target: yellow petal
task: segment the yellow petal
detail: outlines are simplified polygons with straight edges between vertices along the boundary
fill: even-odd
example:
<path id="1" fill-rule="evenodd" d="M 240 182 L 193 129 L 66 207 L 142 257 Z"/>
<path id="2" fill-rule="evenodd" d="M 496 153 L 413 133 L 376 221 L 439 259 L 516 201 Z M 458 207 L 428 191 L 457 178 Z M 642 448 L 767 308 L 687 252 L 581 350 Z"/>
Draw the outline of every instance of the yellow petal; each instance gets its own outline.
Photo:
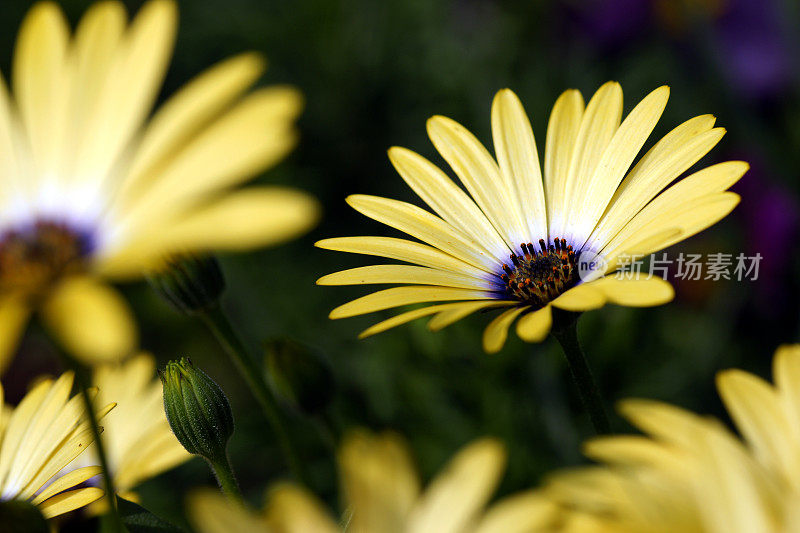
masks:
<path id="1" fill-rule="evenodd" d="M 66 20 L 57 4 L 50 2 L 40 2 L 32 7 L 22 23 L 16 45 L 13 66 L 13 87 L 20 114 L 36 164 L 35 171 L 41 179 L 57 170 L 61 162 L 65 140 L 69 86 L 67 82 L 66 57 L 69 32 Z"/>
<path id="2" fill-rule="evenodd" d="M 777 392 L 768 383 L 754 375 L 738 370 L 728 370 L 717 374 L 717 387 L 724 403 L 737 428 L 754 450 L 756 457 L 771 469 L 780 472 L 797 473 L 800 460 L 796 456 L 793 431 L 785 412 Z"/>
<path id="3" fill-rule="evenodd" d="M 360 429 L 347 436 L 339 452 L 338 458 L 346 504 L 353 513 L 348 526 L 354 531 L 379 531 L 383 532 L 402 531 L 408 515 L 419 494 L 419 483 L 412 460 L 404 440 L 393 433 L 386 433 L 375 435 Z"/>
<path id="4" fill-rule="evenodd" d="M 36 384 L 24 397 L 17 407 L 13 411 L 6 425 L 0 452 L 0 488 L 3 493 L 11 492 L 5 484 L 9 483 L 8 472 L 14 466 L 17 453 L 24 453 L 29 450 L 21 449 L 21 445 L 26 436 L 29 425 L 51 389 L 53 381 L 49 379 L 44 379 Z M 17 486 L 13 492 L 14 495 L 23 487 Z M 63 379 L 68 379 L 70 374 L 66 373 L 67 377 L 62 376 Z"/>
<path id="5" fill-rule="evenodd" d="M 686 410 L 664 403 L 650 400 L 628 399 L 618 403 L 618 410 L 622 416 L 645 433 L 669 443 L 673 443 L 682 448 L 691 449 L 694 439 L 699 432 L 707 431 L 708 427 L 714 427 L 716 423 L 698 416 Z"/>
<path id="6" fill-rule="evenodd" d="M 627 175 L 609 203 L 606 214 L 593 233 L 588 246 L 593 249 L 601 249 L 614 234 L 663 189 L 707 153 L 722 137 L 725 131 L 721 128 L 712 129 L 716 118 L 710 115 L 703 115 L 691 119 L 676 127 L 650 149 Z"/>
<path id="7" fill-rule="evenodd" d="M 581 216 L 581 212 L 574 212 L 575 207 L 587 197 L 586 192 L 600 160 L 619 126 L 622 113 L 622 90 L 617 82 L 608 82 L 599 88 L 588 104 L 582 118 L 580 127 L 576 137 L 568 174 L 566 192 L 569 203 L 564 206 L 568 218 L 558 217 L 550 222 L 551 235 L 565 237 L 569 241 L 573 240 L 568 231 L 574 221 Z"/>
<path id="8" fill-rule="evenodd" d="M 519 211 L 518 202 L 510 190 L 494 160 L 483 145 L 464 127 L 451 119 L 441 116 L 435 116 L 427 121 L 428 134 L 435 147 L 451 167 L 475 201 L 510 247 L 514 249 L 529 236 L 523 226 L 523 217 Z"/>
<path id="9" fill-rule="evenodd" d="M 583 450 L 584 454 L 591 459 L 600 462 L 635 466 L 640 465 L 664 465 L 672 461 L 679 460 L 669 453 L 669 449 L 661 443 L 651 438 L 639 435 L 616 435 L 608 437 L 596 437 L 584 443 Z"/>
<path id="10" fill-rule="evenodd" d="M 103 490 L 93 487 L 87 487 L 60 493 L 46 500 L 38 505 L 39 510 L 47 520 L 54 517 L 85 506 L 101 498 L 104 494 Z"/>
<path id="11" fill-rule="evenodd" d="M 428 324 L 428 328 L 432 331 L 436 332 L 456 322 L 477 311 L 494 307 L 500 307 L 515 306 L 519 302 L 507 300 L 497 300 L 493 301 L 463 302 L 452 304 L 444 304 L 451 307 L 446 308 L 442 307 L 438 314 L 431 319 Z"/>
<path id="12" fill-rule="evenodd" d="M 458 453 L 432 482 L 416 505 L 409 519 L 407 531 L 418 533 L 456 533 L 462 531 L 476 520 L 477 516 L 496 488 L 505 465 L 506 454 L 503 447 L 499 442 L 492 439 L 482 439 L 471 444 Z"/>
<path id="13" fill-rule="evenodd" d="M 389 157 L 395 168 L 407 184 L 442 218 L 491 250 L 507 250 L 505 243 L 489 220 L 472 199 L 435 165 L 415 152 L 399 147 L 394 147 L 389 150 Z"/>
<path id="14" fill-rule="evenodd" d="M 581 187 L 581 196 L 576 196 L 574 200 L 579 203 L 575 207 L 580 215 L 575 216 L 577 227 L 569 229 L 581 237 L 575 242 L 580 249 L 600 219 L 613 195 L 636 156 L 654 128 L 666 105 L 669 94 L 669 87 L 663 86 L 649 93 L 630 113 L 616 131 L 597 164 L 592 174 L 581 176 L 587 185 Z"/>
<path id="15" fill-rule="evenodd" d="M 674 290 L 669 282 L 657 277 L 634 279 L 619 279 L 611 275 L 590 283 L 589 285 L 603 293 L 607 301 L 619 305 L 637 307 L 643 307 L 661 305 L 672 300 L 674 296 Z"/>
<path id="16" fill-rule="evenodd" d="M 108 272 L 123 273 L 126 262 L 131 268 L 146 268 L 163 259 L 166 255 L 179 251 L 241 250 L 277 244 L 306 232 L 316 224 L 320 213 L 320 206 L 314 198 L 302 191 L 281 187 L 261 187 L 246 189 L 228 194 L 206 206 L 195 209 L 178 218 L 165 227 L 149 227 L 145 233 L 118 254 L 107 259 L 103 266 Z"/>
<path id="17" fill-rule="evenodd" d="M 497 268 L 497 259 L 478 242 L 431 213 L 411 204 L 390 199 L 366 195 L 352 195 L 347 198 L 347 203 L 365 216 L 399 230 L 478 268 L 493 273 Z"/>
<path id="18" fill-rule="evenodd" d="M 647 255 L 685 239 L 703 230 L 725 217 L 738 205 L 740 198 L 737 194 L 730 192 L 721 192 L 696 198 L 672 199 L 668 202 L 660 202 L 660 195 L 629 222 L 601 253 L 610 258 L 616 257 L 620 252 L 628 252 L 633 242 L 640 243 L 643 235 L 650 236 L 665 232 L 663 241 L 650 243 L 650 249 L 636 248 L 635 253 Z M 667 230 L 679 230 L 672 237 Z"/>
<path id="19" fill-rule="evenodd" d="M 492 130 L 496 154 L 502 175 L 507 186 L 516 192 L 512 197 L 518 201 L 523 220 L 523 229 L 527 230 L 527 237 L 529 241 L 536 236 L 547 236 L 547 217 L 542 178 L 538 154 L 531 125 L 519 98 L 510 89 L 503 89 L 496 94 L 492 106 Z"/>
<path id="20" fill-rule="evenodd" d="M 363 331 L 358 337 L 362 339 L 379 333 L 425 316 L 437 313 L 445 309 L 450 309 L 454 306 L 461 306 L 460 302 L 455 304 L 445 304 L 429 306 L 405 312 L 378 323 Z"/>
<path id="21" fill-rule="evenodd" d="M 550 304 L 538 310 L 529 313 L 523 316 L 517 323 L 516 330 L 519 337 L 526 342 L 538 343 L 544 340 L 549 332 L 552 324 L 552 312 Z"/>
<path id="22" fill-rule="evenodd" d="M 546 204 L 550 231 L 549 239 L 562 236 L 553 232 L 554 226 L 563 229 L 564 215 L 570 199 L 568 186 L 570 166 L 584 110 L 584 101 L 579 91 L 572 89 L 562 93 L 555 103 L 549 119 L 547 131 L 544 170 L 544 183 Z"/>
<path id="23" fill-rule="evenodd" d="M 139 438 L 147 440 L 147 444 L 140 446 L 131 446 L 125 454 L 121 456 L 115 475 L 115 483 L 120 490 L 135 486 L 148 479 L 173 468 L 193 458 L 182 446 L 173 435 L 168 425 L 166 423 L 161 427 L 161 431 L 152 431 Z"/>
<path id="24" fill-rule="evenodd" d="M 58 445 L 27 484 L 24 490 L 20 493 L 21 497 L 30 498 L 61 470 L 65 468 L 68 464 L 86 450 L 89 445 L 94 441 L 94 433 L 89 427 L 88 421 L 80 423 L 73 432 L 66 438 L 64 442 Z M 116 405 L 112 403 L 98 411 L 97 415 L 99 420 Z"/>
<path id="25" fill-rule="evenodd" d="M 59 477 L 38 494 L 32 501 L 33 505 L 38 505 L 48 498 L 67 489 L 69 489 L 101 473 L 103 469 L 99 466 L 86 466 L 88 467 L 79 468 Z"/>
<path id="26" fill-rule="evenodd" d="M 58 450 L 62 443 L 72 432 L 85 413 L 80 395 L 69 399 L 69 395 L 73 384 L 73 375 L 68 371 L 55 382 L 29 422 L 25 435 L 19 446 L 19 451 L 9 472 L 9 478 L 23 482 L 19 496 L 23 498 L 39 489 L 40 485 L 32 486 L 33 479 L 43 471 L 52 454 Z M 50 474 L 56 474 L 57 470 Z"/>
<path id="27" fill-rule="evenodd" d="M 752 462 L 752 458 L 743 448 L 739 442 L 727 432 L 708 430 L 699 432 L 693 436 L 692 452 L 698 456 L 694 475 L 690 477 L 696 498 L 701 502 L 699 506 L 705 523 L 712 524 L 715 532 L 746 533 L 757 531 L 772 531 L 776 529 L 774 519 L 775 513 L 774 509 L 775 503 L 768 501 L 778 496 L 768 484 L 771 480 L 767 480 Z"/>
<path id="28" fill-rule="evenodd" d="M 375 324 L 360 334 L 359 338 L 365 338 L 425 316 L 433 314 L 438 315 L 429 322 L 428 326 L 431 331 L 437 331 L 450 324 L 478 310 L 493 307 L 509 305 L 513 302 L 479 301 L 481 302 L 459 302 L 430 306 L 405 312 Z"/>
<path id="29" fill-rule="evenodd" d="M 9 296 L 4 298 L 0 299 L 0 376 L 11 361 L 18 344 L 19 340 L 22 335 L 30 314 L 30 310 L 21 299 L 13 296 Z"/>
<path id="30" fill-rule="evenodd" d="M 197 135 L 163 168 L 154 168 L 153 176 L 141 178 L 152 183 L 141 197 L 126 198 L 124 225 L 134 228 L 142 226 L 155 226 L 211 197 L 223 189 L 250 179 L 282 158 L 296 143 L 298 136 L 293 124 L 302 107 L 302 96 L 295 88 L 275 86 L 254 91 Z"/>
<path id="31" fill-rule="evenodd" d="M 76 160 L 81 166 L 77 170 L 90 178 L 101 179 L 111 171 L 149 113 L 160 89 L 172 53 L 177 27 L 177 4 L 171 0 L 154 0 L 144 4 L 135 17 L 125 35 L 105 83 L 90 111 L 85 132 L 78 146 L 79 150 Z"/>
<path id="32" fill-rule="evenodd" d="M 491 354 L 499 352 L 505 344 L 509 327 L 520 314 L 530 308 L 527 306 L 507 310 L 497 317 L 485 328 L 483 336 L 483 347 L 486 352 Z"/>
<path id="33" fill-rule="evenodd" d="M 773 361 L 773 374 L 775 382 L 784 403 L 788 418 L 792 423 L 796 434 L 800 439 L 800 344 L 794 344 L 780 346 L 776 351 Z"/>
<path id="34" fill-rule="evenodd" d="M 107 147 L 100 144 L 107 141 L 98 130 L 112 117 L 103 113 L 98 104 L 113 97 L 118 98 L 120 93 L 109 94 L 113 78 L 111 72 L 123 53 L 122 44 L 127 22 L 127 13 L 122 2 L 97 2 L 91 5 L 79 22 L 71 50 L 71 113 L 69 126 L 69 136 L 74 146 L 67 155 L 71 161 L 61 170 L 76 188 L 80 187 L 80 182 L 99 180 L 103 177 L 110 161 L 117 158 L 118 152 L 107 153 Z M 127 130 L 121 138 L 126 140 L 132 132 Z M 131 89 L 125 88 L 126 93 Z"/>
<path id="35" fill-rule="evenodd" d="M 314 245 L 324 249 L 384 257 L 447 271 L 469 274 L 476 277 L 484 275 L 485 271 L 474 267 L 458 259 L 435 248 L 416 242 L 388 237 L 341 237 L 321 240 Z"/>
<path id="36" fill-rule="evenodd" d="M 265 533 L 269 531 L 265 520 L 241 505 L 226 499 L 221 493 L 207 489 L 200 489 L 190 494 L 187 500 L 188 512 L 190 521 L 200 533 Z"/>
<path id="37" fill-rule="evenodd" d="M 221 113 L 255 82 L 265 69 L 265 60 L 257 53 L 244 53 L 222 61 L 197 76 L 164 104 L 150 121 L 131 165 L 129 181 L 124 192 L 131 193 L 142 192 L 138 187 L 147 185 L 137 180 L 147 176 L 151 176 L 155 166 L 178 153 L 184 143 L 190 139 L 210 121 Z"/>
<path id="38" fill-rule="evenodd" d="M 317 499 L 305 489 L 287 484 L 280 484 L 269 491 L 267 500 L 266 513 L 269 524 L 274 527 L 276 531 L 283 533 L 336 533 L 341 531 Z"/>
<path id="39" fill-rule="evenodd" d="M 391 288 L 376 292 L 352 301 L 336 308 L 329 315 L 331 319 L 345 318 L 401 306 L 427 302 L 457 300 L 482 300 L 491 298 L 485 291 L 479 291 L 446 287 L 406 286 Z"/>
<path id="40" fill-rule="evenodd" d="M 67 350 L 89 363 L 94 363 L 120 359 L 128 355 L 136 344 L 137 333 L 133 317 L 124 299 L 113 289 L 90 278 L 82 277 L 65 280 L 46 301 L 41 311 L 44 322 Z"/>
<path id="41" fill-rule="evenodd" d="M 531 491 L 526 493 L 515 495 L 504 499 L 490 508 L 480 521 L 473 533 L 530 533 L 536 531 L 543 531 L 554 526 L 559 515 L 559 510 L 555 503 L 549 499 L 544 494 Z"/>
<path id="42" fill-rule="evenodd" d="M 492 284 L 485 279 L 481 279 L 466 275 L 424 267 L 408 265 L 374 265 L 342 271 L 324 276 L 317 281 L 317 285 L 347 285 L 370 284 L 392 284 L 399 283 L 418 284 L 465 288 L 480 290 L 492 290 Z"/>
<path id="43" fill-rule="evenodd" d="M 621 223 L 621 229 L 610 241 L 605 243 L 603 249 L 606 253 L 610 250 L 622 246 L 625 241 L 632 239 L 633 234 L 647 231 L 653 232 L 655 228 L 662 228 L 667 225 L 688 228 L 698 221 L 698 212 L 708 208 L 702 206 L 713 199 L 734 197 L 729 195 L 718 195 L 740 179 L 750 166 L 746 163 L 738 161 L 730 161 L 705 168 L 685 178 L 659 195 L 638 213 L 627 221 Z M 682 239 L 692 235 L 687 233 Z"/>
<path id="44" fill-rule="evenodd" d="M 585 283 L 569 289 L 551 302 L 552 306 L 569 311 L 586 311 L 602 307 L 606 302 L 605 295 L 600 291 L 594 288 L 591 283 Z"/>

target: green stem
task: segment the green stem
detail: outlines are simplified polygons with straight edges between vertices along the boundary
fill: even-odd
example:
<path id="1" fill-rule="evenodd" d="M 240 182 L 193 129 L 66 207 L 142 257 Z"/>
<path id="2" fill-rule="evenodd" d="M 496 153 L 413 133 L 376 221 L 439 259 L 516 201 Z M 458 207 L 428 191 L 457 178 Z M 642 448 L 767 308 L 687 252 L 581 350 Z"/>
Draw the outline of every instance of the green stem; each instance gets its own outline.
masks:
<path id="1" fill-rule="evenodd" d="M 248 385 L 263 411 L 274 432 L 281 450 L 296 481 L 306 482 L 303 469 L 290 439 L 275 397 L 266 382 L 263 371 L 250 356 L 221 307 L 218 305 L 208 310 L 200 313 L 199 316 L 215 336 L 222 347 L 233 361 L 239 372 Z"/>
<path id="2" fill-rule="evenodd" d="M 588 413 L 597 434 L 605 434 L 610 433 L 610 423 L 603 404 L 603 400 L 592 374 L 588 361 L 580 345 L 577 333 L 577 318 L 561 328 L 552 330 L 552 334 L 559 342 L 567 359 L 573 379 L 578 389 L 583 406 Z"/>
<path id="3" fill-rule="evenodd" d="M 241 492 L 230 462 L 227 456 L 220 460 L 214 461 L 208 461 L 224 494 L 230 499 L 237 502 L 242 503 L 243 499 Z"/>
<path id="4" fill-rule="evenodd" d="M 102 476 L 108 509 L 104 523 L 104 527 L 108 527 L 112 532 L 123 532 L 123 528 L 116 501 L 116 492 L 105 449 L 101 437 L 101 430 L 97 420 L 95 407 L 89 395 L 88 388 L 87 370 L 77 361 L 65 353 L 62 353 L 62 358 L 67 366 L 73 370 L 81 395 L 93 435 L 98 458 L 102 472 Z"/>

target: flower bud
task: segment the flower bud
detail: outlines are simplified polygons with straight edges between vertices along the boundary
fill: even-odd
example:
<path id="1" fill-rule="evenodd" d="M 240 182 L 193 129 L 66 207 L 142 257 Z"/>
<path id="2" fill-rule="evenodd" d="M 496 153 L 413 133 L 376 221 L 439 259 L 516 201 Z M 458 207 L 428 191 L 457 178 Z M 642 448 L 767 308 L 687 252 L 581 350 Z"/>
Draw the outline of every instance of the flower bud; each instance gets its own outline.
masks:
<path id="1" fill-rule="evenodd" d="M 170 361 L 161 375 L 162 380 L 165 412 L 170 426 L 175 436 L 187 451 L 203 457 L 212 463 L 218 463 L 227 459 L 226 446 L 234 430 L 234 424 L 231 408 L 227 398 L 219 387 L 210 377 L 184 357 L 179 361 Z"/>
<path id="2" fill-rule="evenodd" d="M 265 364 L 271 386 L 276 395 L 285 403 L 304 414 L 313 415 L 318 414 L 326 408 L 333 398 L 335 383 L 331 367 L 324 356 L 311 348 L 288 339 L 279 338 L 266 342 Z"/>
<path id="3" fill-rule="evenodd" d="M 217 304 L 221 295 L 225 288 L 225 281 L 219 264 L 214 256 L 198 256 L 190 254 L 183 254 L 169 257 L 164 262 L 161 268 L 147 275 L 148 282 L 157 293 L 178 311 L 187 314 L 199 313 L 208 310 Z"/>

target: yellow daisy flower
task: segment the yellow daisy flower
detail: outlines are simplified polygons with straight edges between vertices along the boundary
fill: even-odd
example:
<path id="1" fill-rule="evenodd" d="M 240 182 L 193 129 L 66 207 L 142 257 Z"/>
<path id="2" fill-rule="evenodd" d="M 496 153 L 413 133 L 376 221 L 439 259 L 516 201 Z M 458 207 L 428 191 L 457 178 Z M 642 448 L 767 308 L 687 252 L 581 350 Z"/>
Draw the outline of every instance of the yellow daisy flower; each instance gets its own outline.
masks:
<path id="1" fill-rule="evenodd" d="M 303 104 L 298 90 L 283 86 L 249 90 L 264 71 L 265 60 L 252 52 L 228 59 L 202 73 L 170 99 L 150 118 L 150 111 L 158 95 L 171 54 L 177 26 L 177 6 L 172 0 L 152 0 L 144 5 L 129 25 L 123 3 L 109 0 L 91 6 L 72 35 L 60 8 L 52 2 L 36 3 L 21 25 L 13 60 L 12 95 L 0 81 L 0 249 L 0 370 L 7 363 L 31 312 L 35 310 L 67 349 L 91 363 L 129 355 L 137 339 L 125 301 L 97 277 L 124 279 L 136 276 L 171 252 L 210 249 L 244 249 L 278 242 L 307 231 L 317 218 L 318 204 L 306 194 L 285 187 L 256 187 L 243 190 L 230 190 L 280 160 L 297 142 L 294 121 Z"/>
<path id="2" fill-rule="evenodd" d="M 93 442 L 93 435 L 88 421 L 84 419 L 84 403 L 80 396 L 69 397 L 73 382 L 73 373 L 66 372 L 56 380 L 48 379 L 40 381 L 26 395 L 17 407 L 9 413 L 3 409 L 3 390 L 0 386 L 0 430 L 0 501 L 19 500 L 28 501 L 37 506 L 47 519 L 84 506 L 102 497 L 103 491 L 95 487 L 73 488 L 100 472 L 100 467 L 92 466 L 78 469 L 63 475 L 58 475 L 61 470 Z M 114 406 L 113 402 L 98 410 L 98 419 L 102 419 Z"/>
<path id="3" fill-rule="evenodd" d="M 347 511 L 340 523 L 331 517 L 319 501 L 303 489 L 290 485 L 279 485 L 269 492 L 265 511 L 259 515 L 228 503 L 218 493 L 200 492 L 189 498 L 189 515 L 200 533 L 221 533 L 231 531 L 273 533 L 321 533 L 343 531 L 358 533 L 420 533 L 424 532 L 451 533 L 467 532 L 476 533 L 531 533 L 547 527 L 553 517 L 554 505 L 538 494 L 524 493 L 507 498 L 485 510 L 485 505 L 498 485 L 505 463 L 505 451 L 500 443 L 492 439 L 477 440 L 461 450 L 423 492 L 411 458 L 403 440 L 392 434 L 375 435 L 358 431 L 345 440 L 339 455 L 339 463 Z"/>
<path id="4" fill-rule="evenodd" d="M 138 502 L 138 496 L 133 489 L 140 483 L 188 460 L 192 457 L 180 444 L 170 430 L 163 407 L 162 385 L 155 377 L 156 363 L 150 354 L 141 353 L 121 364 L 100 365 L 94 369 L 93 383 L 99 390 L 98 399 L 103 401 L 114 400 L 117 408 L 104 419 L 103 442 L 115 488 L 120 496 L 131 501 Z M 82 466 L 99 464 L 94 444 L 69 466 L 69 471 Z"/>
<path id="5" fill-rule="evenodd" d="M 516 331 L 524 341 L 543 341 L 552 324 L 552 308 L 582 312 L 612 303 L 637 307 L 662 304 L 674 297 L 672 287 L 662 279 L 617 279 L 609 276 L 627 255 L 653 253 L 703 230 L 730 213 L 740 198 L 727 190 L 749 168 L 745 162 L 729 162 L 707 167 L 666 188 L 721 140 L 725 129 L 714 127 L 715 117 L 705 114 L 682 123 L 660 140 L 629 170 L 662 113 L 670 91 L 662 86 L 645 97 L 622 122 L 622 90 L 616 82 L 607 82 L 595 94 L 586 106 L 578 90 L 566 90 L 555 103 L 548 125 L 543 173 L 529 120 L 516 94 L 506 89 L 496 93 L 491 118 L 496 159 L 467 129 L 447 117 L 435 116 L 428 121 L 427 130 L 434 145 L 466 188 L 466 192 L 430 161 L 405 148 L 391 147 L 388 157 L 402 178 L 436 214 L 402 201 L 356 194 L 346 199 L 359 212 L 423 242 L 387 237 L 347 237 L 322 240 L 316 245 L 327 249 L 385 257 L 412 265 L 374 265 L 331 274 L 317 281 L 321 285 L 409 284 L 373 293 L 332 310 L 330 318 L 344 318 L 416 303 L 448 302 L 409 311 L 377 324 L 362 333 L 363 338 L 420 317 L 433 315 L 428 328 L 440 329 L 476 311 L 493 308 L 505 309 L 485 330 L 483 344 L 487 353 L 501 350 L 510 326 L 518 317 Z"/>
<path id="6" fill-rule="evenodd" d="M 623 415 L 647 435 L 602 437 L 587 442 L 586 455 L 604 464 L 553 475 L 544 492 L 564 509 L 563 531 L 590 531 L 653 532 L 690 531 L 727 533 L 800 531 L 800 395 L 800 345 L 780 347 L 774 358 L 775 387 L 750 373 L 734 370 L 719 373 L 717 382 L 720 394 L 744 442 L 731 433 L 717 420 L 698 416 L 673 406 L 651 401 L 637 400 L 623 402 L 620 409 Z"/>

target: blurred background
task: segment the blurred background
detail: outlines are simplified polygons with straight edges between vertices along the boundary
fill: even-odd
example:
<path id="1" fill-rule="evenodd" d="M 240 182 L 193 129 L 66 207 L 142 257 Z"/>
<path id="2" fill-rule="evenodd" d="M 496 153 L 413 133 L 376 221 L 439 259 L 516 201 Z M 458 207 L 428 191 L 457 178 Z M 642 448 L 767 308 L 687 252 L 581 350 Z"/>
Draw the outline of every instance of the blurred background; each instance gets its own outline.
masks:
<path id="1" fill-rule="evenodd" d="M 645 150 L 670 129 L 694 115 L 712 113 L 729 133 L 699 165 L 731 159 L 747 160 L 753 168 L 735 188 L 744 198 L 733 214 L 719 224 L 667 251 L 673 259 L 680 253 L 762 254 L 758 281 L 677 281 L 675 302 L 652 310 L 609 307 L 585 314 L 578 325 L 581 338 L 608 404 L 631 396 L 661 399 L 704 413 L 724 416 L 712 380 L 718 370 L 736 366 L 769 377 L 772 352 L 779 344 L 798 340 L 798 196 L 800 177 L 800 4 L 792 0 L 646 0 L 558 1 L 193 0 L 180 2 L 180 28 L 175 54 L 162 95 L 168 95 L 212 63 L 244 50 L 266 53 L 271 67 L 262 82 L 295 84 L 307 96 L 300 145 L 284 162 L 258 179 L 263 182 L 293 184 L 318 196 L 325 209 L 323 221 L 310 235 L 278 248 L 220 258 L 229 285 L 223 304 L 253 351 L 262 354 L 264 340 L 282 335 L 313 346 L 330 361 L 337 387 L 324 417 L 336 433 L 358 426 L 396 430 L 407 437 L 425 480 L 458 448 L 478 436 L 495 435 L 509 446 L 509 466 L 500 493 L 534 486 L 549 470 L 581 462 L 580 443 L 590 432 L 560 350 L 551 338 L 540 345 L 525 345 L 512 334 L 503 352 L 489 357 L 481 351 L 480 335 L 488 317 L 477 315 L 436 334 L 428 333 L 423 320 L 359 342 L 358 332 L 393 313 L 335 321 L 326 318 L 331 308 L 369 292 L 365 287 L 316 287 L 315 280 L 326 273 L 371 263 L 368 258 L 315 249 L 314 240 L 333 236 L 398 234 L 353 212 L 343 200 L 350 193 L 368 193 L 420 203 L 390 166 L 385 150 L 394 144 L 408 147 L 443 165 L 425 134 L 425 119 L 439 113 L 460 121 L 491 147 L 489 112 L 494 92 L 508 86 L 522 98 L 542 154 L 550 106 L 565 88 L 578 88 L 586 99 L 610 78 L 623 84 L 626 114 L 646 93 L 665 83 L 672 87 L 670 103 Z M 259 506 L 268 480 L 280 480 L 286 473 L 269 429 L 245 386 L 202 324 L 171 310 L 143 282 L 123 287 L 140 319 L 143 348 L 155 354 L 161 364 L 187 354 L 229 393 L 238 425 L 231 443 L 232 460 L 249 501 Z M 178 521 L 184 492 L 193 486 L 214 484 L 210 472 L 198 458 L 143 485 L 143 505 Z M 34 375 L 59 372 L 48 338 L 34 324 L 4 380 L 8 402 L 16 403 Z M 291 421 L 318 494 L 336 507 L 337 484 L 329 451 L 312 423 L 295 416 Z M 5 0 L 0 19 L 0 67 L 8 74 L 14 39 L 28 0 Z M 74 25 L 90 2 L 86 0 L 60 1 Z M 628 430 L 622 420 L 614 419 L 618 431 Z M 133 12 L 142 2 L 125 2 Z"/>

